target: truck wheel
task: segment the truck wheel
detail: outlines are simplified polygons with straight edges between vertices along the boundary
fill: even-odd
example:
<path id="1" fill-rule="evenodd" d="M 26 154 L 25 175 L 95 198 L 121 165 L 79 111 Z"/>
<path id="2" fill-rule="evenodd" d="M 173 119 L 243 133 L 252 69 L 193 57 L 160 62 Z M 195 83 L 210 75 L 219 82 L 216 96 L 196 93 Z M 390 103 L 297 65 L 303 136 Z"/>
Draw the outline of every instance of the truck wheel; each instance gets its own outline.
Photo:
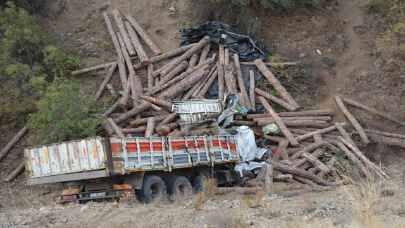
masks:
<path id="1" fill-rule="evenodd" d="M 145 176 L 142 188 L 139 193 L 140 193 L 140 197 L 145 203 L 149 203 L 158 200 L 165 199 L 167 194 L 167 189 L 165 184 L 163 180 L 158 176 Z"/>
<path id="2" fill-rule="evenodd" d="M 193 190 L 192 186 L 190 182 L 186 177 L 182 176 L 173 176 L 168 179 L 169 188 L 169 192 L 171 200 L 179 200 L 184 199 L 191 196 L 193 192 Z"/>

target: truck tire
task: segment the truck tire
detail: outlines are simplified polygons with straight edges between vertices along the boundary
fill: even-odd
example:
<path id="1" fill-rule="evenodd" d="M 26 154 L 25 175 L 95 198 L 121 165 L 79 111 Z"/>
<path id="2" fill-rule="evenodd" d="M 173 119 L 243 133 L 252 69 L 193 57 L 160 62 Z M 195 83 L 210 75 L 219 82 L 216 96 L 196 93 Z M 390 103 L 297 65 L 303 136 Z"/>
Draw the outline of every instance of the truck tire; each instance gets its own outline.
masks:
<path id="1" fill-rule="evenodd" d="M 168 179 L 168 185 L 169 189 L 170 199 L 174 201 L 176 200 L 180 200 L 185 199 L 189 197 L 193 194 L 193 189 L 189 179 L 184 176 L 173 176 L 169 178 Z"/>
<path id="2" fill-rule="evenodd" d="M 141 190 L 139 191 L 140 199 L 146 203 L 150 203 L 157 200 L 162 200 L 166 198 L 167 194 L 167 190 L 166 185 L 162 179 L 158 176 L 150 175 L 152 176 L 145 176 Z"/>

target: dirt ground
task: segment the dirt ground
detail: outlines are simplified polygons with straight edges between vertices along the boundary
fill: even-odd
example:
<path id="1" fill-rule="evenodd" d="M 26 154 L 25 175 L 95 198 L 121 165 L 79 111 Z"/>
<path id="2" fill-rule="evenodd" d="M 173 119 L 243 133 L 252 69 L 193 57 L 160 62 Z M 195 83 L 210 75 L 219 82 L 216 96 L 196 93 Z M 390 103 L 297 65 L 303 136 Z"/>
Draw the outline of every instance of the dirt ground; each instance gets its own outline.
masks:
<path id="1" fill-rule="evenodd" d="M 84 205 L 58 205 L 54 202 L 60 190 L 59 185 L 32 187 L 24 185 L 25 177 L 21 176 L 13 183 L 0 183 L 0 228 L 7 227 L 336 227 L 405 227 L 405 196 L 401 190 L 405 171 L 403 149 L 372 145 L 364 149 L 376 162 L 380 162 L 395 179 L 391 185 L 359 187 L 350 186 L 323 192 L 311 192 L 300 186 L 286 186 L 277 183 L 273 195 L 251 196 L 232 194 L 223 196 L 205 197 L 201 207 L 197 206 L 198 196 L 184 202 L 145 205 L 138 203 L 91 203 Z M 306 108 L 335 108 L 333 97 L 337 94 L 351 97 L 365 104 L 387 112 L 400 119 L 405 119 L 405 107 L 401 99 L 405 87 L 401 86 L 404 79 L 403 72 L 396 65 L 403 63 L 393 59 L 392 48 L 387 48 L 382 37 L 386 37 L 386 29 L 377 16 L 367 14 L 364 8 L 366 0 L 338 0 L 319 10 L 300 10 L 284 15 L 254 9 L 252 14 L 261 20 L 259 34 L 273 55 L 289 61 L 301 61 L 300 66 L 288 68 L 284 79 L 288 88 Z M 105 10 L 116 8 L 135 16 L 164 51 L 179 46 L 179 28 L 191 26 L 208 18 L 190 0 L 86 0 L 60 0 L 52 2 L 49 17 L 41 19 L 41 23 L 65 48 L 80 55 L 87 66 L 114 60 L 114 51 L 101 14 Z M 375 117 L 353 110 L 364 126 L 390 131 L 405 133 L 405 129 Z M 30 143 L 25 140 L 0 164 L 0 178 L 4 178 L 22 156 L 22 149 Z M 86 85 L 95 87 L 103 79 L 97 75 L 82 77 Z M 4 145 L 14 132 L 6 132 L 9 126 L 1 126 L 0 145 Z M 337 115 L 337 119 L 343 120 L 343 116 Z M 207 7 L 203 10 L 217 10 Z"/>

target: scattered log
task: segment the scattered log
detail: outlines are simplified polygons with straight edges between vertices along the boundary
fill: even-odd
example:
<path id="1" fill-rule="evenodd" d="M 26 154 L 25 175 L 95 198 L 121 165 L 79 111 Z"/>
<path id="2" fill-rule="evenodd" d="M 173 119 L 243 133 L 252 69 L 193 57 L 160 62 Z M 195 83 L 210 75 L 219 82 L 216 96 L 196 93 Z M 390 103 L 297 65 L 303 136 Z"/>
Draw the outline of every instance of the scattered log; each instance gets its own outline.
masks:
<path id="1" fill-rule="evenodd" d="M 6 145 L 0 152 L 0 162 L 10 151 L 21 139 L 28 131 L 28 129 L 27 127 L 23 127 L 23 128 L 19 130 L 19 131 Z"/>
<path id="2" fill-rule="evenodd" d="M 145 126 L 140 126 L 142 127 L 132 128 L 126 128 L 122 129 L 122 132 L 125 134 L 137 134 L 144 133 L 146 131 L 147 127 Z"/>
<path id="3" fill-rule="evenodd" d="M 254 61 L 256 65 L 259 70 L 268 81 L 272 84 L 275 89 L 280 95 L 280 96 L 296 109 L 298 109 L 300 106 L 298 104 L 279 81 L 267 67 L 261 59 L 258 59 Z"/>
<path id="4" fill-rule="evenodd" d="M 176 119 L 176 113 L 172 113 L 172 114 L 167 115 L 165 119 L 162 120 L 159 124 L 159 125 L 163 125 L 168 124 Z"/>
<path id="5" fill-rule="evenodd" d="M 120 127 L 116 124 L 112 118 L 107 118 L 107 120 L 110 125 L 114 131 L 117 135 L 118 137 L 123 138 L 125 137 Z"/>
<path id="6" fill-rule="evenodd" d="M 357 166 L 362 174 L 369 178 L 371 177 L 370 173 L 367 167 L 358 159 L 356 155 L 355 155 L 340 141 L 332 141 L 332 143 L 336 145 L 341 151 L 345 153 L 345 154 L 348 158 L 350 160 Z"/>
<path id="7" fill-rule="evenodd" d="M 176 123 L 169 123 L 171 124 L 159 125 L 160 126 L 156 127 L 156 131 L 159 135 L 163 136 L 167 135 L 171 132 L 176 128 L 178 127 L 178 124 Z"/>
<path id="8" fill-rule="evenodd" d="M 389 137 L 384 135 L 381 135 L 373 133 L 367 133 L 368 136 L 371 140 L 372 141 L 376 143 L 379 143 L 391 146 L 397 146 L 403 148 L 405 148 L 405 143 L 404 139 L 398 138 Z"/>
<path id="9" fill-rule="evenodd" d="M 295 153 L 290 157 L 294 160 L 299 158 L 305 153 L 310 153 L 316 149 L 320 148 L 321 147 L 326 145 L 328 143 L 324 141 L 320 141 L 322 142 L 317 142 L 310 144 L 299 151 Z"/>
<path id="10" fill-rule="evenodd" d="M 81 75 L 79 74 L 84 74 L 89 72 L 96 71 L 102 69 L 108 68 L 112 66 L 117 64 L 117 61 L 113 61 L 113 62 L 104 63 L 102 64 L 90 67 L 78 70 L 72 71 L 71 75 L 74 76 Z"/>
<path id="11" fill-rule="evenodd" d="M 169 51 L 159 55 L 149 58 L 148 64 L 150 64 L 157 63 L 162 61 L 182 54 L 188 50 L 192 47 L 196 45 L 197 44 L 189 44 Z M 145 63 L 139 63 L 134 65 L 135 70 L 141 69 L 141 68 L 145 66 Z"/>
<path id="12" fill-rule="evenodd" d="M 5 179 L 6 182 L 10 182 L 12 181 L 22 173 L 24 172 L 25 168 L 25 163 L 23 162 L 19 164 Z"/>
<path id="13" fill-rule="evenodd" d="M 306 111 L 290 112 L 282 112 L 278 114 L 283 117 L 296 116 L 333 116 L 334 112 L 332 109 L 322 109 L 318 110 L 310 110 Z"/>
<path id="14" fill-rule="evenodd" d="M 289 103 L 285 102 L 285 101 L 270 94 L 258 88 L 255 88 L 255 93 L 260 96 L 264 97 L 277 104 L 281 106 L 286 109 L 291 111 L 296 110 L 296 107 L 293 106 Z"/>
<path id="15" fill-rule="evenodd" d="M 112 96 L 113 97 L 117 97 L 118 95 L 117 91 L 116 91 L 112 85 L 113 84 L 108 83 L 106 86 L 106 87 Z"/>
<path id="16" fill-rule="evenodd" d="M 140 41 L 138 36 L 134 30 L 129 23 L 130 22 L 125 22 L 125 26 L 128 32 L 128 34 L 138 57 L 141 63 L 148 63 L 149 61 L 149 59 L 147 55 L 145 50 L 144 50 L 143 46 Z"/>
<path id="17" fill-rule="evenodd" d="M 138 34 L 148 46 L 152 51 L 155 55 L 159 55 L 161 52 L 160 48 L 156 45 L 146 32 L 140 25 L 136 20 L 135 18 L 128 14 L 127 13 L 126 18 L 135 29 Z"/>
<path id="18" fill-rule="evenodd" d="M 284 173 L 295 175 L 299 177 L 308 179 L 314 182 L 319 185 L 326 186 L 334 186 L 337 184 L 325 181 L 309 172 L 295 168 L 290 167 L 277 162 L 272 162 L 273 168 L 278 171 Z"/>
<path id="19" fill-rule="evenodd" d="M 101 96 L 104 90 L 114 74 L 117 68 L 117 64 L 113 64 L 108 71 L 103 81 L 100 86 L 95 95 L 95 100 L 97 101 Z"/>
<path id="20" fill-rule="evenodd" d="M 204 60 L 205 62 L 207 58 L 210 50 L 211 49 L 211 45 L 210 43 L 206 45 L 203 49 L 200 56 L 198 65 L 200 65 L 204 63 Z"/>
<path id="21" fill-rule="evenodd" d="M 402 126 L 405 126 L 405 122 L 403 122 L 383 112 L 379 111 L 375 109 L 362 104 L 353 100 L 346 98 L 342 98 L 344 102 L 352 106 L 357 108 L 362 109 L 368 112 L 379 116 L 389 120 Z"/>
<path id="22" fill-rule="evenodd" d="M 142 125 L 146 125 L 149 117 L 145 117 L 147 118 L 141 118 L 135 119 L 131 121 L 130 122 L 130 126 L 134 127 Z M 158 122 L 163 120 L 170 114 L 162 114 L 164 115 L 152 116 L 154 117 L 156 122 Z"/>
<path id="23" fill-rule="evenodd" d="M 259 97 L 260 102 L 262 103 L 264 107 L 271 115 L 272 116 L 279 127 L 281 131 L 284 135 L 288 139 L 292 146 L 296 146 L 299 145 L 298 141 L 294 137 L 290 131 L 288 129 L 282 120 L 266 100 L 265 98 L 261 97 Z"/>
<path id="24" fill-rule="evenodd" d="M 383 170 L 372 162 L 355 146 L 351 144 L 342 137 L 339 137 L 339 140 L 353 152 L 369 169 L 374 171 L 378 176 L 384 179 L 389 177 Z"/>
<path id="25" fill-rule="evenodd" d="M 118 99 L 112 106 L 103 113 L 103 117 L 109 117 L 120 105 L 120 100 Z"/>
<path id="26" fill-rule="evenodd" d="M 273 67 L 275 66 L 277 67 L 292 66 L 300 64 L 300 62 L 281 62 L 277 63 L 273 62 L 265 62 L 264 64 L 269 67 Z M 255 65 L 255 62 L 241 62 L 241 65 Z"/>
<path id="27" fill-rule="evenodd" d="M 183 61 L 189 58 L 194 54 L 199 51 L 206 45 L 207 45 L 210 39 L 208 36 L 206 36 L 200 40 L 197 44 L 185 52 L 184 54 L 177 58 L 168 66 L 164 68 L 161 72 L 161 75 L 165 75 L 175 68 L 175 67 Z"/>
<path id="28" fill-rule="evenodd" d="M 322 162 L 316 157 L 309 153 L 303 153 L 302 156 L 304 158 L 311 163 L 312 163 L 315 168 L 320 170 L 322 173 L 327 174 L 331 173 L 331 169 Z"/>
<path id="29" fill-rule="evenodd" d="M 197 64 L 198 66 L 198 60 L 199 58 L 198 53 L 196 53 L 192 55 L 188 63 L 188 67 L 187 70 L 189 70 L 196 66 Z"/>
<path id="30" fill-rule="evenodd" d="M 293 178 L 293 175 L 289 174 L 277 174 L 279 175 L 275 175 L 273 178 L 274 182 L 291 182 Z"/>
<path id="31" fill-rule="evenodd" d="M 129 54 L 125 48 L 124 49 L 123 43 L 124 41 L 120 34 L 117 35 L 119 43 L 121 44 L 121 48 L 122 54 L 124 58 L 129 74 L 128 82 L 130 86 L 131 92 L 131 96 L 135 105 L 137 104 L 139 97 L 143 94 L 142 83 L 140 77 L 136 75 L 135 71 L 131 62 Z"/>
<path id="32" fill-rule="evenodd" d="M 148 96 L 141 96 L 141 98 L 149 102 L 162 107 L 166 108 L 167 110 L 171 110 L 172 106 L 172 103 L 162 99 L 156 97 Z"/>
<path id="33" fill-rule="evenodd" d="M 218 98 L 221 102 L 224 100 L 225 90 L 225 72 L 224 68 L 225 62 L 225 53 L 223 44 L 219 44 L 219 60 L 217 64 L 218 74 Z"/>
<path id="34" fill-rule="evenodd" d="M 350 144 L 355 145 L 356 145 L 355 143 L 348 132 L 344 129 L 343 125 L 342 124 L 344 123 L 335 123 L 336 128 L 346 141 L 347 140 Z"/>
<path id="35" fill-rule="evenodd" d="M 224 48 L 224 64 L 225 66 L 229 65 L 230 61 L 230 55 L 229 50 L 228 48 Z"/>
<path id="36" fill-rule="evenodd" d="M 145 137 L 151 137 L 153 135 L 155 127 L 155 118 L 153 117 L 149 117 L 147 123 L 147 127 L 145 133 Z"/>
<path id="37" fill-rule="evenodd" d="M 193 98 L 201 98 L 201 99 L 205 97 L 205 95 L 208 91 L 211 86 L 214 82 L 217 77 L 218 71 L 217 72 L 217 67 L 218 66 L 214 65 L 211 70 L 211 71 L 208 75 L 208 81 L 207 79 L 206 83 L 203 83 L 201 89 L 199 89 L 198 93 L 194 95 L 193 93 Z"/>
<path id="38" fill-rule="evenodd" d="M 153 64 L 149 64 L 147 68 L 147 80 L 148 90 L 152 89 L 154 85 L 154 78 L 152 74 L 153 74 L 154 68 Z"/>
<path id="39" fill-rule="evenodd" d="M 238 85 L 241 93 L 241 97 L 242 101 L 245 101 L 242 104 L 252 109 L 252 105 L 250 101 L 249 96 L 248 94 L 245 86 L 243 77 L 240 64 L 239 55 L 235 53 L 233 56 L 234 63 L 236 71 Z"/>
<path id="40" fill-rule="evenodd" d="M 289 146 L 289 141 L 287 140 L 283 140 L 279 143 L 278 147 L 278 151 L 283 161 L 284 160 L 289 160 L 289 156 L 287 150 L 288 144 Z"/>
<path id="41" fill-rule="evenodd" d="M 364 130 L 360 124 L 357 120 L 349 111 L 344 104 L 342 100 L 339 96 L 335 96 L 335 100 L 337 105 L 339 108 L 350 122 L 359 134 L 361 139 L 364 144 L 368 144 L 370 142 Z"/>
<path id="42" fill-rule="evenodd" d="M 403 139 L 405 139 L 405 135 L 392 133 L 380 131 L 368 129 L 365 129 L 365 132 L 368 133 L 379 135 L 385 136 L 388 137 Z"/>
<path id="43" fill-rule="evenodd" d="M 169 81 L 179 74 L 186 70 L 193 70 L 186 68 L 190 65 L 185 61 L 183 61 L 170 72 L 161 79 L 160 84 L 163 84 Z"/>
<path id="44" fill-rule="evenodd" d="M 262 137 L 276 143 L 280 143 L 280 142 L 285 140 L 285 138 L 283 137 L 278 136 L 262 135 Z"/>
<path id="45" fill-rule="evenodd" d="M 109 33 L 113 42 L 113 44 L 117 53 L 118 58 L 117 61 L 122 87 L 126 93 L 124 94 L 128 94 L 127 85 L 127 76 L 124 57 L 123 57 L 120 44 L 119 43 L 117 36 L 113 29 L 112 24 L 106 12 L 103 13 L 103 14 L 106 25 Z"/>
<path id="46" fill-rule="evenodd" d="M 114 18 L 120 34 L 124 42 L 124 47 L 125 45 L 127 52 L 128 50 L 129 55 L 135 55 L 135 51 L 133 46 L 132 45 L 127 32 L 125 29 L 124 23 L 121 17 L 120 12 L 116 9 L 115 8 L 112 12 L 112 14 Z"/>
<path id="47" fill-rule="evenodd" d="M 324 128 L 330 125 L 330 124 L 325 121 L 319 120 L 299 120 L 301 119 L 295 120 L 285 120 L 282 118 L 279 119 L 282 120 L 287 127 L 309 127 L 320 128 Z M 271 120 L 267 120 L 261 121 L 262 120 L 256 121 L 258 125 L 259 126 L 264 126 L 272 123 L 276 123 L 276 120 L 274 119 Z"/>
<path id="48" fill-rule="evenodd" d="M 255 78 L 254 71 L 250 70 L 249 72 L 250 80 L 249 93 L 249 97 L 251 105 L 252 110 L 255 111 L 256 111 L 255 90 Z"/>
<path id="49" fill-rule="evenodd" d="M 306 139 L 310 138 L 317 134 L 321 134 L 320 135 L 328 133 L 332 131 L 336 130 L 336 126 L 332 126 L 322 129 L 317 130 L 306 134 L 304 135 L 298 136 L 297 139 L 298 141 L 302 141 Z"/>

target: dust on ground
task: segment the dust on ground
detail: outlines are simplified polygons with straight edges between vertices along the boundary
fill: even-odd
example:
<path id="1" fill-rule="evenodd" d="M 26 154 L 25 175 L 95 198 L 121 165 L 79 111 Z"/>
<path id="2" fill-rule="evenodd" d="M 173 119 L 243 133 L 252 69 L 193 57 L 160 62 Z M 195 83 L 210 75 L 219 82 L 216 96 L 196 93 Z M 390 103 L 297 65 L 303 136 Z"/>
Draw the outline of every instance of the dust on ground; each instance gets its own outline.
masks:
<path id="1" fill-rule="evenodd" d="M 394 67 L 387 68 L 391 55 L 386 51 L 383 40 L 379 17 L 367 15 L 364 10 L 365 0 L 334 0 L 326 7 L 319 10 L 298 10 L 287 15 L 273 14 L 259 10 L 254 11 L 255 15 L 262 19 L 261 32 L 265 43 L 273 54 L 290 61 L 301 61 L 301 66 L 288 68 L 287 80 L 291 82 L 287 87 L 299 101 L 308 107 L 335 108 L 333 96 L 338 93 L 354 98 L 363 103 L 387 112 L 401 119 L 405 117 L 405 107 L 400 100 L 404 91 L 401 85 L 403 78 L 400 71 Z M 241 195 L 230 195 L 207 199 L 200 211 L 195 208 L 195 198 L 181 203 L 166 203 L 151 205 L 143 205 L 139 203 L 122 204 L 106 203 L 92 203 L 85 205 L 71 205 L 61 206 L 54 203 L 61 187 L 57 185 L 30 187 L 25 185 L 25 177 L 21 176 L 12 183 L 2 183 L 0 187 L 0 227 L 4 224 L 17 227 L 159 227 L 243 227 L 247 226 L 262 227 L 298 227 L 307 224 L 326 223 L 331 226 L 346 226 L 352 224 L 355 214 L 345 189 L 316 193 L 298 193 L 292 196 L 282 196 L 283 191 L 262 198 L 260 206 L 253 208 L 249 206 L 251 200 Z M 192 6 L 194 1 L 182 0 L 139 0 L 135 1 L 121 0 L 79 0 L 61 1 L 52 2 L 50 16 L 42 20 L 43 26 L 55 36 L 65 48 L 80 55 L 87 66 L 114 60 L 114 52 L 101 13 L 105 10 L 117 8 L 123 12 L 134 15 L 163 50 L 169 50 L 179 45 L 179 28 L 192 25 L 201 20 L 199 9 Z M 397 177 L 397 185 L 402 186 L 401 182 L 404 172 L 402 149 L 373 145 L 365 149 L 375 161 L 381 161 L 393 176 Z M 387 197 L 378 205 L 376 216 L 389 224 L 396 222 L 404 224 L 405 207 L 402 192 L 396 191 L 393 196 Z M 22 157 L 22 149 L 30 143 L 24 141 L 7 156 L 0 164 L 0 177 L 4 178 Z M 361 123 L 367 126 L 404 133 L 402 129 L 386 121 L 355 111 L 361 118 Z M 1 126 L 0 145 L 4 145 L 15 132 L 7 131 L 11 126 Z M 86 85 L 95 87 L 103 78 L 96 74 L 81 78 Z"/>

